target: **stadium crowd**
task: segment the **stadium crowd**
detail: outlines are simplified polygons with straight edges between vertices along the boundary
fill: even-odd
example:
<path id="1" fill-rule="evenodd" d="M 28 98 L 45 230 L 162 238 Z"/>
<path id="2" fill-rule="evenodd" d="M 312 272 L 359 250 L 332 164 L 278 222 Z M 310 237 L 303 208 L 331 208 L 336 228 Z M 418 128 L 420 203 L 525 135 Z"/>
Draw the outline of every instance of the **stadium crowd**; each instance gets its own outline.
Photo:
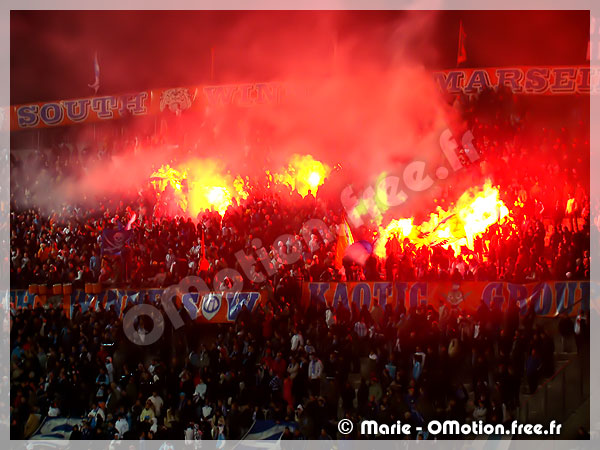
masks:
<path id="1" fill-rule="evenodd" d="M 166 329 L 159 342 L 142 351 L 126 337 L 116 311 L 76 311 L 69 321 L 60 308 L 21 310 L 13 319 L 11 334 L 11 431 L 13 438 L 28 436 L 36 429 L 41 416 L 84 417 L 84 423 L 71 434 L 71 439 L 103 438 L 210 439 L 243 437 L 255 420 L 266 419 L 288 423 L 293 438 L 336 438 L 336 422 L 343 417 L 376 419 L 382 423 L 402 422 L 417 425 L 433 419 L 482 420 L 486 423 L 505 423 L 514 419 L 523 383 L 530 394 L 535 391 L 541 378 L 554 373 L 554 338 L 536 325 L 533 307 L 523 318 L 514 302 L 505 313 L 482 304 L 472 316 L 447 303 L 438 310 L 424 305 L 410 309 L 381 307 L 375 302 L 372 309 L 341 306 L 335 311 L 314 304 L 306 313 L 292 301 L 271 301 L 251 312 L 244 306 L 234 325 L 220 325 L 211 339 L 180 310 L 186 326 L 177 330 L 171 326 L 164 311 Z M 566 336 L 575 334 L 579 351 L 586 352 L 589 333 L 585 317 L 580 315 L 577 328 L 571 319 L 564 317 L 561 324 Z"/>
<path id="2" fill-rule="evenodd" d="M 45 284 L 71 283 L 78 289 L 86 283 L 101 282 L 104 286 L 162 287 L 175 283 L 187 275 L 201 275 L 209 280 L 221 269 L 227 267 L 237 269 L 249 284 L 254 276 L 241 268 L 238 253 L 243 250 L 247 258 L 256 258 L 256 250 L 265 248 L 268 260 L 254 266 L 270 279 L 276 289 L 279 277 L 272 277 L 273 272 L 293 274 L 300 280 L 341 279 L 374 281 L 379 279 L 430 280 L 501 280 L 514 281 L 589 278 L 589 194 L 580 182 L 554 183 L 554 177 L 537 177 L 519 173 L 521 169 L 504 170 L 504 155 L 496 159 L 490 151 L 483 163 L 471 170 L 484 173 L 489 165 L 499 166 L 503 169 L 480 176 L 498 175 L 494 182 L 505 187 L 504 200 L 511 208 L 511 223 L 493 225 L 474 242 L 474 250 L 455 256 L 452 248 L 417 246 L 407 240 L 388 246 L 387 258 L 378 260 L 373 256 L 365 266 L 347 260 L 343 267 L 335 265 L 335 237 L 344 214 L 340 206 L 329 205 L 311 195 L 294 203 L 284 196 L 270 192 L 253 192 L 248 199 L 232 204 L 222 218 L 218 213 L 206 211 L 196 222 L 184 217 L 158 217 L 153 214 L 155 200 L 151 187 L 126 205 L 123 200 L 105 199 L 96 208 L 68 206 L 49 215 L 36 208 L 20 208 L 16 199 L 11 213 L 11 286 L 25 289 L 30 283 Z M 118 258 L 103 253 L 101 236 L 104 230 L 124 230 L 130 219 L 134 219 L 131 238 Z M 304 224 L 315 218 L 323 220 L 330 232 L 328 239 L 314 230 L 303 229 Z M 548 172 L 563 176 L 557 163 L 548 162 Z M 297 255 L 295 265 L 285 264 L 286 256 Z M 208 267 L 200 265 L 204 249 Z M 15 200 L 21 186 L 15 186 L 12 194 Z M 285 233 L 295 237 L 278 240 Z M 501 179 L 508 172 L 513 174 L 508 180 Z M 204 235 L 205 251 L 201 241 Z"/>
<path id="3" fill-rule="evenodd" d="M 245 201 L 234 202 L 223 216 L 207 211 L 195 221 L 181 217 L 155 217 L 155 200 L 150 187 L 128 202 L 102 198 L 95 209 L 69 205 L 48 215 L 43 209 L 21 205 L 37 175 L 11 181 L 11 288 L 26 288 L 31 284 L 72 283 L 74 290 L 99 281 L 104 287 L 166 287 L 189 275 L 199 275 L 212 287 L 215 274 L 222 268 L 235 268 L 243 278 L 244 288 L 267 291 L 267 301 L 251 312 L 244 308 L 233 326 L 220 326 L 213 338 L 200 339 L 196 324 L 181 310 L 186 327 L 177 331 L 168 325 L 162 339 L 142 353 L 126 338 L 117 311 L 75 311 L 71 320 L 58 308 L 13 311 L 11 333 L 11 438 L 29 436 L 44 416 L 84 417 L 83 425 L 72 432 L 71 439 L 103 438 L 234 439 L 243 437 L 255 419 L 270 419 L 291 424 L 282 438 L 336 439 L 339 418 L 368 418 L 392 424 L 397 419 L 417 425 L 433 419 L 482 420 L 487 423 L 504 423 L 514 418 L 523 383 L 529 393 L 535 391 L 541 377 L 554 373 L 554 338 L 536 324 L 533 307 L 522 317 L 515 303 L 505 311 L 491 310 L 483 303 L 472 315 L 448 304 L 405 309 L 403 304 L 332 310 L 313 304 L 308 311 L 299 310 L 301 281 L 322 280 L 504 280 L 518 282 L 545 280 L 589 280 L 589 195 L 586 153 L 590 153 L 585 127 L 537 129 L 511 111 L 505 120 L 470 115 L 473 100 L 461 99 L 482 158 L 468 168 L 473 177 L 490 178 L 502 189 L 503 200 L 511 206 L 512 222 L 493 226 L 475 242 L 475 250 L 459 256 L 441 247 L 418 247 L 408 241 L 389 244 L 386 259 L 370 256 L 364 265 L 346 258 L 341 266 L 335 266 L 336 239 L 325 239 L 314 229 L 305 230 L 310 238 L 304 239 L 302 225 L 312 218 L 322 219 L 335 237 L 344 211 L 312 195 L 293 203 L 270 191 L 254 191 Z M 101 234 L 106 229 L 125 230 L 131 220 L 131 237 L 118 256 L 102 254 Z M 48 175 L 60 178 L 67 167 L 69 152 L 60 147 L 42 161 Z M 578 347 L 585 351 L 588 331 L 583 315 L 577 322 Z M 538 173 L 532 175 L 530 160 L 544 158 Z M 285 265 L 284 255 L 301 253 L 296 262 Z M 569 318 L 563 318 L 565 334 L 574 327 Z M 477 101 L 499 106 L 482 95 Z"/>

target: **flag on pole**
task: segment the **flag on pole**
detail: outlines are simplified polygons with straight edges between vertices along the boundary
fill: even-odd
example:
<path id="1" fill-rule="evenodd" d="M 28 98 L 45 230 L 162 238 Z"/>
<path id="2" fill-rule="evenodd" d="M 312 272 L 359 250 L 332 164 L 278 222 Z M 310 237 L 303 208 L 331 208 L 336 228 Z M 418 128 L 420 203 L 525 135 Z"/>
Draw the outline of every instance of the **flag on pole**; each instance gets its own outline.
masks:
<path id="1" fill-rule="evenodd" d="M 95 52 L 94 59 L 94 68 L 95 80 L 93 84 L 87 84 L 90 88 L 94 89 L 94 93 L 97 94 L 97 92 L 100 86 L 100 82 L 99 80 L 100 74 L 100 70 L 97 56 L 97 52 Z"/>
<path id="2" fill-rule="evenodd" d="M 131 230 L 107 229 L 102 232 L 101 243 L 101 255 L 120 255 L 125 245 L 129 243 L 133 237 L 133 231 Z"/>
<path id="3" fill-rule="evenodd" d="M 214 72 L 215 54 L 215 48 L 213 47 L 212 46 L 210 50 L 211 54 L 211 59 L 210 72 L 210 76 L 211 82 L 214 81 Z"/>
<path id="4" fill-rule="evenodd" d="M 467 36 L 465 32 L 462 23 L 462 19 L 460 22 L 459 35 L 458 44 L 457 63 L 457 67 L 461 63 L 466 61 L 467 57 L 465 45 L 466 38 Z"/>
<path id="5" fill-rule="evenodd" d="M 207 258 L 206 260 L 205 251 L 204 230 L 203 228 L 202 231 L 202 238 L 201 242 L 202 250 L 202 258 L 200 262 L 200 271 L 208 271 L 209 267 L 209 264 Z"/>
<path id="6" fill-rule="evenodd" d="M 590 61 L 591 57 L 591 40 L 588 40 L 587 53 L 587 58 L 586 56 L 587 61 Z"/>
<path id="7" fill-rule="evenodd" d="M 354 243 L 354 241 L 351 230 L 349 226 L 346 218 L 345 217 L 340 225 L 338 233 L 338 238 L 336 247 L 335 266 L 339 269 L 342 265 L 342 261 L 345 254 L 346 248 Z"/>
<path id="8" fill-rule="evenodd" d="M 589 62 L 591 59 L 592 48 L 591 43 L 591 36 L 595 34 L 596 30 L 595 17 L 591 16 L 590 17 L 590 39 L 588 39 L 587 54 L 586 58 Z"/>
<path id="9" fill-rule="evenodd" d="M 137 217 L 137 215 L 138 214 L 134 213 L 133 214 L 129 221 L 128 222 L 127 227 L 126 225 L 126 230 L 130 230 Z"/>
<path id="10" fill-rule="evenodd" d="M 333 55 L 332 60 L 334 68 L 337 66 L 338 58 L 338 42 L 337 35 L 334 35 L 333 38 Z"/>

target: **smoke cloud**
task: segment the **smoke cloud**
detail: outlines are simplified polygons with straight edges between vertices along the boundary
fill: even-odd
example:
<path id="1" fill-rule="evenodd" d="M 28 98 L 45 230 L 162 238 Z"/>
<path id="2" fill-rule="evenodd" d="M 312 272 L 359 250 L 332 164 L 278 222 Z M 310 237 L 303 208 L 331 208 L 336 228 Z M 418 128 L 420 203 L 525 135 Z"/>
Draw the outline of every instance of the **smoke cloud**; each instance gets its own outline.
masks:
<path id="1" fill-rule="evenodd" d="M 166 127 L 159 116 L 155 125 L 157 134 L 165 141 L 164 145 L 151 144 L 142 136 L 155 133 L 147 119 L 132 118 L 125 124 L 113 124 L 129 142 L 128 150 L 118 152 L 109 161 L 98 161 L 94 153 L 103 143 L 93 145 L 81 165 L 75 155 L 70 173 L 56 183 L 51 183 L 38 167 L 37 189 L 31 191 L 27 201 L 55 207 L 63 203 L 82 202 L 91 206 L 102 196 L 120 197 L 147 185 L 152 170 L 166 163 L 200 159 L 216 160 L 224 173 L 243 176 L 277 170 L 287 165 L 293 154 L 309 154 L 331 167 L 337 167 L 322 194 L 338 200 L 344 187 L 350 185 L 357 196 L 385 173 L 401 178 L 406 165 L 415 160 L 424 161 L 433 173 L 444 161 L 439 141 L 442 132 L 458 119 L 440 94 L 427 67 L 438 55 L 430 37 L 436 25 L 436 12 L 409 12 L 382 20 L 356 21 L 335 13 L 313 13 L 308 21 L 305 15 L 262 13 L 237 14 L 220 28 L 215 38 L 215 84 L 268 81 L 278 81 L 301 87 L 302 95 L 293 95 L 277 106 L 207 108 L 204 117 L 191 116 L 169 117 Z M 153 70 L 161 73 L 145 83 L 172 81 L 170 85 L 147 86 L 142 81 L 139 87 L 173 87 L 189 81 L 190 73 L 206 71 L 206 60 L 195 62 L 193 56 L 179 53 L 181 64 L 162 64 L 159 50 Z M 410 193 L 408 201 L 397 209 L 393 214 L 414 214 L 422 209 L 429 212 L 429 204 L 439 191 L 437 183 L 435 188 L 420 194 Z M 176 53 L 179 39 L 197 39 L 198 30 L 188 26 L 174 37 L 164 36 L 164 47 Z M 72 128 L 68 132 L 69 139 L 80 144 L 94 142 L 89 129 Z M 128 77 L 128 67 L 111 68 L 101 75 L 111 81 L 118 71 L 120 77 Z M 121 43 L 125 54 L 141 44 L 138 40 Z M 120 47 L 115 45 L 98 54 L 119 53 Z M 22 168 L 31 172 L 31 164 Z M 172 20 L 171 14 L 163 20 Z"/>

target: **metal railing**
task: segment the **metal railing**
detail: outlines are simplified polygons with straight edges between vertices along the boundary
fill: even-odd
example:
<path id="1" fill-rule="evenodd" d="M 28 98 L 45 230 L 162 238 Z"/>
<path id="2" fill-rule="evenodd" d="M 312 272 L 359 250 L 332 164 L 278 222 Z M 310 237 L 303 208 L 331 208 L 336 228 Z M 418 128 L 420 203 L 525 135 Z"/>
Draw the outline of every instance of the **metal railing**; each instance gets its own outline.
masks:
<path id="1" fill-rule="evenodd" d="M 562 423 L 582 405 L 589 396 L 589 365 L 583 357 L 578 357 L 568 361 L 564 361 L 555 373 L 540 384 L 532 396 L 522 396 L 517 419 L 522 423 L 535 423 L 546 424 L 553 420 Z"/>

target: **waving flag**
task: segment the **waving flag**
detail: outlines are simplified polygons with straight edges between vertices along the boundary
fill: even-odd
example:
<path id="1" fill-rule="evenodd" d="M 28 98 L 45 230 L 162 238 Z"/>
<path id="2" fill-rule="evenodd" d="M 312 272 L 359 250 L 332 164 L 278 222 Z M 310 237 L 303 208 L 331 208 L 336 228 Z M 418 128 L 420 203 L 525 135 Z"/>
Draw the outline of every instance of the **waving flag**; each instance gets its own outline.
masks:
<path id="1" fill-rule="evenodd" d="M 465 62 L 467 59 L 466 49 L 465 46 L 466 38 L 467 36 L 465 32 L 462 23 L 462 19 L 460 22 L 459 35 L 458 46 L 457 63 L 457 67 L 461 62 Z"/>
<path id="2" fill-rule="evenodd" d="M 347 248 L 354 243 L 354 241 L 351 230 L 346 219 L 344 219 L 340 226 L 336 248 L 335 265 L 339 269 L 342 265 L 342 261 L 345 255 Z"/>
<path id="3" fill-rule="evenodd" d="M 94 89 L 94 93 L 97 94 L 97 92 L 100 86 L 100 82 L 99 80 L 100 74 L 100 70 L 97 56 L 97 52 L 95 52 L 94 61 L 94 66 L 95 80 L 93 84 L 87 84 L 90 88 Z"/>
<path id="4" fill-rule="evenodd" d="M 52 440 L 56 439 L 61 440 L 68 440 L 75 424 L 81 427 L 83 423 L 83 419 L 79 418 L 72 418 L 58 417 L 56 418 L 46 418 L 39 428 L 30 439 L 33 440 Z"/>
<path id="5" fill-rule="evenodd" d="M 222 431 L 221 430 L 218 434 L 217 443 L 216 445 L 217 449 L 221 449 L 225 447 L 226 443 L 225 437 Z"/>
<path id="6" fill-rule="evenodd" d="M 591 40 L 588 40 L 587 53 L 586 60 L 589 61 L 590 61 L 591 53 Z"/>
<path id="7" fill-rule="evenodd" d="M 370 256 L 373 252 L 373 246 L 370 242 L 363 240 L 354 243 L 347 247 L 343 258 L 353 262 L 357 263 L 363 267 L 366 263 L 366 262 Z"/>
<path id="8" fill-rule="evenodd" d="M 206 257 L 205 250 L 204 229 L 202 229 L 202 239 L 201 243 L 202 247 L 202 256 L 199 267 L 200 271 L 201 271 L 205 272 L 209 270 L 209 263 Z"/>
<path id="9" fill-rule="evenodd" d="M 126 230 L 130 230 L 137 217 L 137 215 L 138 214 L 134 213 L 128 222 L 127 227 L 126 225 Z"/>
<path id="10" fill-rule="evenodd" d="M 119 255 L 126 244 L 128 244 L 133 236 L 133 231 L 121 229 L 115 230 L 104 230 L 102 234 L 101 246 L 102 254 Z"/>
<path id="11" fill-rule="evenodd" d="M 269 420 L 256 420 L 253 424 L 248 432 L 242 439 L 245 440 L 274 440 L 278 441 L 285 430 L 286 427 L 292 431 L 297 428 L 297 424 L 294 422 L 288 422 Z"/>

